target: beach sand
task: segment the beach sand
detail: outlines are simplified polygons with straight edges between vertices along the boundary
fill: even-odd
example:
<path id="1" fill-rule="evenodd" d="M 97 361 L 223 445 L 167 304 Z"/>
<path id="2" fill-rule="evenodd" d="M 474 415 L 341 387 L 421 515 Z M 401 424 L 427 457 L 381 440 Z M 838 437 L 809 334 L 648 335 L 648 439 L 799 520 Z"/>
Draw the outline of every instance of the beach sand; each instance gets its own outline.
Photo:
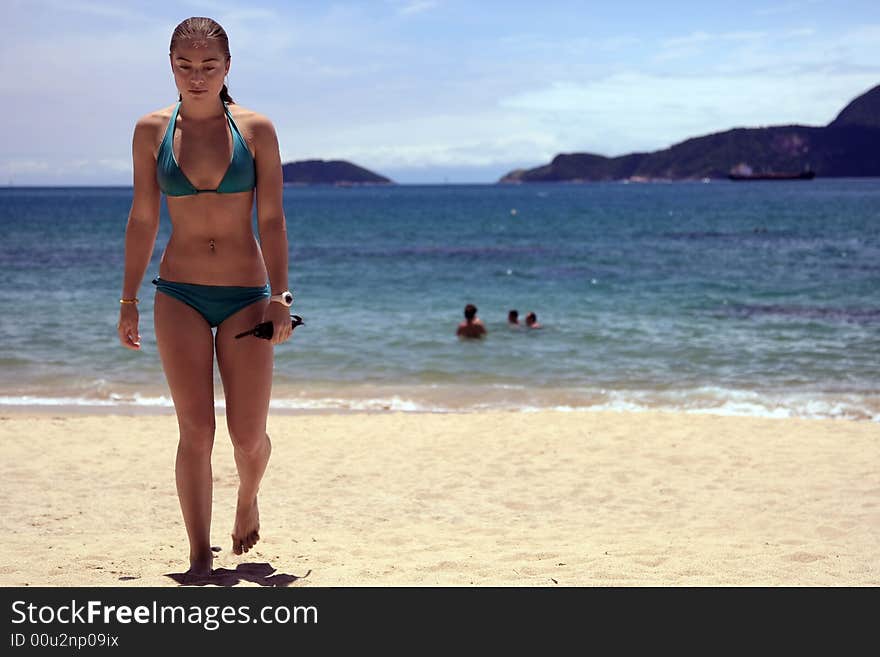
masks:
<path id="1" fill-rule="evenodd" d="M 216 584 L 314 586 L 379 585 L 625 586 L 642 585 L 880 585 L 880 423 L 826 420 L 784 420 L 652 412 L 567 412 L 452 414 L 353 414 L 269 415 L 273 453 L 260 495 L 262 541 L 246 555 L 233 556 L 230 543 L 237 479 L 224 417 L 219 415 L 214 457 L 213 543 L 220 548 L 215 557 Z M 188 567 L 186 537 L 177 500 L 173 470 L 178 429 L 173 415 L 117 415 L 3 410 L 0 431 L 3 447 L 1 508 L 6 544 L 0 558 L 0 586 L 178 586 L 175 576 Z"/>

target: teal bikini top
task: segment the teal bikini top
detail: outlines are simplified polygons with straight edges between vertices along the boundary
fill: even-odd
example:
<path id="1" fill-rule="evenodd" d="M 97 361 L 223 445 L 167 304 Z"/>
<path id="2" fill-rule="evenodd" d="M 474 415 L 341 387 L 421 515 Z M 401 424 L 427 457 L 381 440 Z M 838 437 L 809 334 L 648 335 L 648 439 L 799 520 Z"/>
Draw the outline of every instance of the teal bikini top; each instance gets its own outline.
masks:
<path id="1" fill-rule="evenodd" d="M 232 136 L 233 144 L 232 157 L 225 174 L 217 189 L 197 189 L 187 178 L 180 168 L 173 153 L 173 134 L 181 103 L 178 102 L 171 116 L 157 155 L 157 179 L 160 189 L 168 196 L 187 196 L 206 192 L 227 193 L 234 193 L 251 190 L 255 187 L 256 174 L 254 160 L 228 109 L 228 104 L 224 102 L 224 108 Z"/>

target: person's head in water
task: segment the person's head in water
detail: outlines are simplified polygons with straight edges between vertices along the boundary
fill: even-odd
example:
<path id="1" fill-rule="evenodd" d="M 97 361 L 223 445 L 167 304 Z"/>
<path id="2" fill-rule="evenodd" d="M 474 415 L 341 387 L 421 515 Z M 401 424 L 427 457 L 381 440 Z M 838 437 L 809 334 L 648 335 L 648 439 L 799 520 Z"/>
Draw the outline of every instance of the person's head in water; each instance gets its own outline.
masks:
<path id="1" fill-rule="evenodd" d="M 459 337 L 472 338 L 478 338 L 486 335 L 486 329 L 481 320 L 476 317 L 477 307 L 472 304 L 466 304 L 464 312 L 465 320 L 459 324 L 456 332 Z"/>
<path id="2" fill-rule="evenodd" d="M 538 323 L 536 313 L 534 312 L 529 312 L 525 319 L 526 325 L 530 328 L 541 328 L 541 325 Z"/>
<path id="3" fill-rule="evenodd" d="M 227 33 L 215 20 L 204 17 L 191 17 L 180 23 L 175 29 L 171 37 L 169 57 L 180 100 L 190 102 L 207 101 L 219 97 L 224 102 L 233 103 L 225 82 L 225 78 L 229 71 L 231 59 Z"/>
<path id="4" fill-rule="evenodd" d="M 508 312 L 508 323 L 510 324 L 519 325 L 518 315 L 519 315 L 517 310 L 513 309 Z"/>

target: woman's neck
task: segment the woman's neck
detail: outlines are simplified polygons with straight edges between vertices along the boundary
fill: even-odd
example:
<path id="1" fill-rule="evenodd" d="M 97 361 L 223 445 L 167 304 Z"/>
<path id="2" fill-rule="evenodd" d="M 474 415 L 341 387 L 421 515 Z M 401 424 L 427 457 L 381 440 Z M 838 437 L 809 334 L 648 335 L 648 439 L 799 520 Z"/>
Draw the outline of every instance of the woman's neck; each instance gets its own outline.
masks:
<path id="1" fill-rule="evenodd" d="M 198 121 L 200 120 L 215 119 L 225 114 L 225 107 L 218 94 L 216 102 L 206 101 L 187 101 L 182 98 L 179 115 L 186 119 Z"/>

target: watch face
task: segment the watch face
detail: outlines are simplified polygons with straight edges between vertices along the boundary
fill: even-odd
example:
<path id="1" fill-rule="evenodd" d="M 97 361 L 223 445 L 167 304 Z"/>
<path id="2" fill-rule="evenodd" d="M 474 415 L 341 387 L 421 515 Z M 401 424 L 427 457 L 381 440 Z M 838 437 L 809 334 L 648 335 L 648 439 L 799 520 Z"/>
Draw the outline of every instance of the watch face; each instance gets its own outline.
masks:
<path id="1" fill-rule="evenodd" d="M 292 304 L 293 300 L 293 295 L 289 292 L 288 292 L 282 296 L 286 304 L 288 305 Z"/>

